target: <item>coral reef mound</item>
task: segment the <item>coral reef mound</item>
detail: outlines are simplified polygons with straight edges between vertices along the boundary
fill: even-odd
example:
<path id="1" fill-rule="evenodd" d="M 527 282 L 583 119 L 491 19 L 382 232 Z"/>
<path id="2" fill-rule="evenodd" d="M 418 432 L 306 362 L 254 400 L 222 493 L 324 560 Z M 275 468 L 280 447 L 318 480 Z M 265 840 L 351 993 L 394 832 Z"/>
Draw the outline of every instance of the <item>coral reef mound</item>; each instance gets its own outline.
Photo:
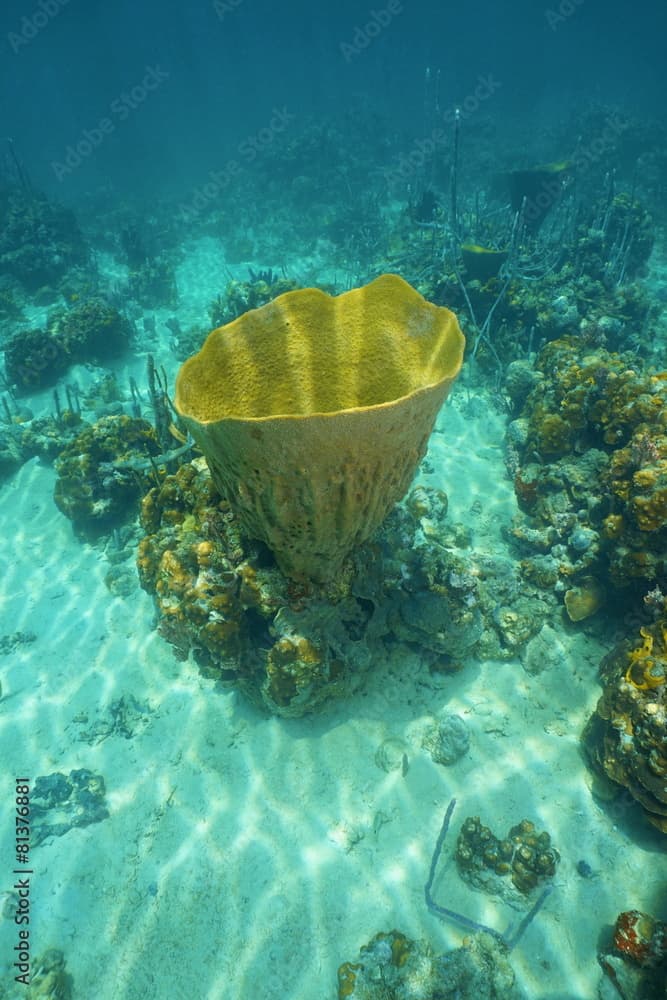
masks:
<path id="1" fill-rule="evenodd" d="M 667 834 L 667 713 L 666 708 L 667 680 L 667 618 L 663 617 L 653 624 L 640 627 L 639 635 L 624 640 L 602 660 L 600 671 L 604 687 L 603 693 L 583 735 L 583 743 L 593 768 L 605 774 L 612 782 L 625 788 L 641 807 L 649 823 Z"/>

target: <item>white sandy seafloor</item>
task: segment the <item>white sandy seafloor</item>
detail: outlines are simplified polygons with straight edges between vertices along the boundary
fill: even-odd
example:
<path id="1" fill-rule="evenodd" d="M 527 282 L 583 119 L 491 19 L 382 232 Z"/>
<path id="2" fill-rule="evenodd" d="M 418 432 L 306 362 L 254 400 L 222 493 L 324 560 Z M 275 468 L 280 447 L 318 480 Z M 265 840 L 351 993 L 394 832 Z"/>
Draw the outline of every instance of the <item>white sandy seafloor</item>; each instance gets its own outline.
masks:
<path id="1" fill-rule="evenodd" d="M 458 945 L 464 935 L 425 910 L 423 888 L 444 811 L 453 795 L 458 802 L 434 892 L 439 902 L 504 930 L 512 914 L 463 885 L 450 854 L 463 817 L 476 814 L 498 834 L 525 816 L 549 831 L 562 855 L 552 894 L 511 957 L 526 997 L 585 1000 L 595 997 L 600 974 L 595 955 L 598 931 L 629 906 L 655 912 L 665 865 L 657 835 L 619 824 L 595 802 L 578 737 L 600 694 L 595 671 L 603 648 L 572 626 L 559 630 L 559 658 L 541 674 L 529 675 L 518 662 L 471 662 L 457 675 L 430 674 L 415 655 L 402 651 L 376 664 L 361 694 L 297 722 L 263 717 L 232 691 L 221 691 L 190 663 L 179 663 L 152 629 L 152 602 L 139 588 L 127 599 L 112 597 L 102 580 L 108 566 L 96 549 L 78 542 L 52 502 L 54 472 L 32 461 L 0 490 L 1 633 L 32 630 L 37 641 L 0 660 L 4 696 L 0 705 L 2 863 L 13 856 L 13 778 L 86 767 L 105 776 L 110 818 L 49 840 L 33 851 L 31 943 L 35 956 L 51 946 L 64 951 L 77 998 L 137 1000 L 148 997 L 311 1000 L 336 996 L 336 970 L 378 931 L 396 928 L 443 951 Z M 511 516 L 514 500 L 502 467 L 502 425 L 489 409 L 471 419 L 464 389 L 444 408 L 427 460 L 450 495 L 450 518 L 471 525 L 477 549 L 502 550 L 501 528 Z M 79 740 L 82 713 L 91 722 L 121 694 L 151 706 L 131 740 L 117 734 L 93 746 Z M 469 755 L 448 768 L 435 764 L 421 746 L 423 730 L 442 713 L 458 713 L 468 724 L 472 737 Z M 390 736 L 406 742 L 409 770 L 384 773 L 373 760 L 379 745 Z M 16 929 L 7 919 L 0 926 L 1 973 L 6 974 Z M 597 874 L 582 880 L 574 866 L 584 858 Z"/>
<path id="2" fill-rule="evenodd" d="M 428 940 L 438 953 L 459 946 L 465 934 L 426 910 L 423 887 L 445 810 L 452 796 L 458 802 L 433 891 L 438 902 L 503 931 L 518 914 L 466 887 L 456 872 L 451 853 L 463 818 L 476 814 L 500 836 L 524 817 L 549 831 L 562 856 L 554 891 L 510 957 L 520 986 L 530 1000 L 594 1000 L 601 976 L 596 957 L 599 933 L 623 910 L 634 907 L 658 914 L 667 873 L 663 840 L 626 810 L 599 804 L 590 792 L 591 778 L 578 739 L 600 695 L 596 666 L 611 644 L 594 620 L 576 627 L 556 617 L 555 653 L 541 673 L 528 673 L 519 662 L 468 662 L 458 674 L 431 673 L 415 653 L 402 649 L 378 659 L 359 693 L 301 721 L 266 718 L 237 695 L 202 677 L 194 663 L 176 661 L 171 649 L 154 631 L 152 599 L 137 586 L 128 597 L 113 597 L 103 580 L 110 567 L 101 549 L 79 542 L 53 502 L 54 471 L 34 459 L 0 487 L 0 633 L 33 632 L 37 639 L 0 658 L 0 852 L 5 891 L 11 890 L 14 834 L 14 778 L 87 768 L 105 777 L 109 819 L 46 841 L 32 853 L 31 946 L 34 958 L 50 947 L 64 951 L 77 1000 L 181 1000 L 335 1000 L 337 968 L 382 929 Z M 443 487 L 450 497 L 449 523 L 465 522 L 477 551 L 508 554 L 503 532 L 516 508 L 503 463 L 503 422 L 484 398 L 458 385 L 442 412 L 419 480 Z M 447 768 L 435 763 L 421 745 L 423 733 L 436 720 L 453 712 L 466 721 L 472 738 L 468 755 Z M 91 745 L 80 738 L 123 695 L 146 707 L 130 739 L 118 733 Z M 387 773 L 374 762 L 377 749 L 389 738 L 405 742 L 409 767 Z M 9 987 L 17 927 L 8 918 L 0 923 L 0 980 Z M 592 879 L 576 873 L 580 859 L 591 865 Z"/>

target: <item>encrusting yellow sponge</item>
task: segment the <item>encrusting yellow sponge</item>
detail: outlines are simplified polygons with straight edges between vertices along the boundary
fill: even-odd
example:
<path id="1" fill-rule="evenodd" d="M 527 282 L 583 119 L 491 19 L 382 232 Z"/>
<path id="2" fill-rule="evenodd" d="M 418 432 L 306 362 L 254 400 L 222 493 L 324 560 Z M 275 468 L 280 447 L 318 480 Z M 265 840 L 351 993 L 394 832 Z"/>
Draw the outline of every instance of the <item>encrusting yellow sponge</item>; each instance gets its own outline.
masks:
<path id="1" fill-rule="evenodd" d="M 287 577 L 325 582 L 335 576 L 350 551 L 373 534 L 394 504 L 405 494 L 423 455 L 438 412 L 462 364 L 464 340 L 454 313 L 428 302 L 402 278 L 387 273 L 363 287 L 333 297 L 315 288 L 291 291 L 211 332 L 200 351 L 184 363 L 177 376 L 175 406 L 207 460 L 215 485 L 230 504 L 248 537 L 264 540 Z"/>

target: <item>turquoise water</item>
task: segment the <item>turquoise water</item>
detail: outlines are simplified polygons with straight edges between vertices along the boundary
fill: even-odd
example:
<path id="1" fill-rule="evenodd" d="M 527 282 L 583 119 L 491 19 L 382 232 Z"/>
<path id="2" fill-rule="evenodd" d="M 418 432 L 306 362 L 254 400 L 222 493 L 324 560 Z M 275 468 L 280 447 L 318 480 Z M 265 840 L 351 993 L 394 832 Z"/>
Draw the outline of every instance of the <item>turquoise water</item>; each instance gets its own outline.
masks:
<path id="1" fill-rule="evenodd" d="M 448 11 L 427 3 L 282 8 L 241 0 L 179 10 L 82 7 L 57 0 L 3 10 L 5 125 L 0 143 L 0 761 L 0 997 L 420 1000 L 482 998 L 653 1000 L 666 995 L 667 657 L 665 358 L 667 135 L 662 104 L 664 12 L 586 3 Z M 175 384 L 184 364 L 215 330 L 226 351 L 190 392 L 213 403 L 208 425 Z M 381 274 L 399 275 L 378 300 L 362 289 Z M 457 323 L 467 340 L 460 370 Z"/>

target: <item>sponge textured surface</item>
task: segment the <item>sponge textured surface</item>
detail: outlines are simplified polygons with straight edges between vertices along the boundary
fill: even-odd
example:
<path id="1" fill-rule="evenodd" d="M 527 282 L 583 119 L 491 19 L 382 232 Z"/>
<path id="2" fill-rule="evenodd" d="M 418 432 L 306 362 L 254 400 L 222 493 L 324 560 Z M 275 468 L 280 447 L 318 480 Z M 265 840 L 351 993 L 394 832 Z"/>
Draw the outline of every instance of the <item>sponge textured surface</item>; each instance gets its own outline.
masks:
<path id="1" fill-rule="evenodd" d="M 333 297 L 316 289 L 292 291 L 212 332 L 199 352 L 184 363 L 177 377 L 175 405 L 206 457 L 217 488 L 229 502 L 248 536 L 263 540 L 273 552 L 283 572 L 294 578 L 325 581 L 334 577 L 351 549 L 368 538 L 407 490 L 423 454 L 437 414 L 462 364 L 464 340 L 454 313 L 430 303 L 397 275 L 383 275 L 364 287 Z"/>

